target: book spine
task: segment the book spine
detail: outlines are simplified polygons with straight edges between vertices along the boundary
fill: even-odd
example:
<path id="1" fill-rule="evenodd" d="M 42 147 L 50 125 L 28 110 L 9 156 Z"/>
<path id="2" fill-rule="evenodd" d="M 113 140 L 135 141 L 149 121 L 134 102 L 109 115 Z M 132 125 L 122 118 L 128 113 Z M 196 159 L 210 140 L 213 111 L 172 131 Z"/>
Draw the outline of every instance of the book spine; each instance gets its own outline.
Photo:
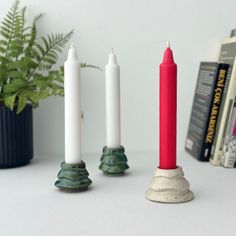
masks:
<path id="1" fill-rule="evenodd" d="M 236 158 L 236 138 L 235 134 L 236 110 L 236 99 L 235 97 L 233 109 L 231 113 L 229 123 L 228 121 L 228 126 L 224 142 L 223 152 L 222 163 L 223 166 L 229 168 L 233 168 L 235 164 Z"/>
<path id="2" fill-rule="evenodd" d="M 211 154 L 210 160 L 211 164 L 218 166 L 222 164 L 223 150 L 224 143 L 225 139 L 227 125 L 229 120 L 231 111 L 232 111 L 234 98 L 236 94 L 236 60 L 234 60 L 234 62 L 232 72 L 229 79 L 230 80 L 228 85 L 227 90 L 225 93 L 226 98 L 225 96 L 224 106 L 222 106 L 222 114 L 221 118 L 218 122 L 219 124 L 218 131 L 215 135 L 215 140 L 214 138 Z"/>
<path id="3" fill-rule="evenodd" d="M 213 97 L 214 89 L 216 85 L 216 80 L 219 66 L 219 62 L 201 62 L 200 64 L 194 96 L 192 106 L 187 135 L 186 139 L 185 146 L 186 151 L 190 153 L 195 159 L 201 160 L 201 156 L 202 146 L 205 137 L 207 125 L 208 120 Z"/>
<path id="4" fill-rule="evenodd" d="M 218 69 L 216 75 L 216 81 L 212 98 L 209 115 L 206 128 L 205 138 L 202 147 L 201 156 L 201 160 L 205 161 L 209 161 L 210 154 L 213 141 L 215 133 L 216 126 L 219 113 L 224 90 L 227 73 L 229 66 L 228 64 L 219 64 Z"/>
<path id="5" fill-rule="evenodd" d="M 236 158 L 236 137 L 233 137 L 233 139 L 229 141 L 228 146 L 227 144 L 227 148 L 224 154 L 225 155 L 224 160 L 223 166 L 227 168 L 233 168 L 235 164 Z"/>

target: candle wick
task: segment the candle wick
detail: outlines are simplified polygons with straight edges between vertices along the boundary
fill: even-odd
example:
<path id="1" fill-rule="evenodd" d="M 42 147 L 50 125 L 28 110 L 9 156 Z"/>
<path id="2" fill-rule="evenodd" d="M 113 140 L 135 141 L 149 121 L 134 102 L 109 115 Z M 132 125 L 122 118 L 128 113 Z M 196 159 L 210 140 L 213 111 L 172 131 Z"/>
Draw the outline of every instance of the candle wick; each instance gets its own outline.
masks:
<path id="1" fill-rule="evenodd" d="M 115 54 L 114 53 L 114 48 L 111 48 L 111 53 Z"/>
<path id="2" fill-rule="evenodd" d="M 168 40 L 166 44 L 167 48 L 170 48 L 170 41 Z"/>
<path id="3" fill-rule="evenodd" d="M 74 43 L 72 41 L 71 45 L 71 49 L 75 48 L 74 47 Z"/>

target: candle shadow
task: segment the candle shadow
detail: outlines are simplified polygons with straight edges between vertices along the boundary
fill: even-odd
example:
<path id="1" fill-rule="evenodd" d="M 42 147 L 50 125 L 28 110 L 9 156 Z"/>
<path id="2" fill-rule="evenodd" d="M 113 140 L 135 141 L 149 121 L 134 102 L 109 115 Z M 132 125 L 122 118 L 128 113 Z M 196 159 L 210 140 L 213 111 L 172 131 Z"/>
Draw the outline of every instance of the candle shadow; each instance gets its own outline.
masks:
<path id="1" fill-rule="evenodd" d="M 130 171 L 126 171 L 128 172 L 125 172 L 121 174 L 111 174 L 101 173 L 98 175 L 112 178 L 120 178 L 128 176 L 132 174 Z"/>
<path id="2" fill-rule="evenodd" d="M 72 194 L 81 193 L 81 194 L 92 191 L 94 188 L 94 186 L 92 186 L 86 189 L 78 189 L 74 190 L 70 189 L 57 189 L 57 192 L 63 193 L 68 194 L 66 193 Z"/>

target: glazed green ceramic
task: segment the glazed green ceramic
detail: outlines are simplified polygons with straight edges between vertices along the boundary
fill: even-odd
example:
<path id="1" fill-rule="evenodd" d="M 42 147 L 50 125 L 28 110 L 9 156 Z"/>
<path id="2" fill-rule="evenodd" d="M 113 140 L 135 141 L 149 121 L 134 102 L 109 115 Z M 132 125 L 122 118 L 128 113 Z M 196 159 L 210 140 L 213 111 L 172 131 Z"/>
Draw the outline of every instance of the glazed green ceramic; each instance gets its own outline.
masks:
<path id="1" fill-rule="evenodd" d="M 74 191 L 81 190 L 86 190 L 92 183 L 92 181 L 88 178 L 89 174 L 87 170 L 86 171 L 86 166 L 84 162 L 82 160 L 80 163 L 76 164 L 67 164 L 64 162 L 61 163 L 61 169 L 57 176 L 58 180 L 55 182 L 55 186 L 62 190 L 76 190 Z"/>
<path id="2" fill-rule="evenodd" d="M 103 149 L 103 153 L 100 160 L 101 162 L 99 169 L 102 170 L 104 174 L 111 175 L 120 175 L 124 173 L 129 167 L 127 163 L 127 158 L 125 154 L 125 150 L 124 147 L 121 146 L 120 148 L 109 148 L 105 146 Z"/>

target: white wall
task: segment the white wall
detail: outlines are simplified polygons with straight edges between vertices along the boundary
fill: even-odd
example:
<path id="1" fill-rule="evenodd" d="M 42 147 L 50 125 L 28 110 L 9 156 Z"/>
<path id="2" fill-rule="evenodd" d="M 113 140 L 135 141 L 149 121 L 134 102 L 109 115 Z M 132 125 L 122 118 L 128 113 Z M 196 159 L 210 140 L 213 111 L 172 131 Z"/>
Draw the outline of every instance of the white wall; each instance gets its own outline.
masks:
<path id="1" fill-rule="evenodd" d="M 28 13 L 30 18 L 41 11 L 46 13 L 40 25 L 40 33 L 46 34 L 52 32 L 66 32 L 73 28 L 75 32 L 73 40 L 78 49 L 81 60 L 103 67 L 107 62 L 107 57 L 111 47 L 114 47 L 121 67 L 122 122 L 122 142 L 128 151 L 136 150 L 145 151 L 158 150 L 158 65 L 161 61 L 166 40 L 170 39 L 178 69 L 178 150 L 183 149 L 199 64 L 200 60 L 216 60 L 218 52 L 220 40 L 228 35 L 231 29 L 236 27 L 236 0 L 221 1 L 211 0 L 181 0 L 177 1 L 171 0 L 162 1 L 152 0 L 66 0 L 23 0 L 22 4 L 28 6 Z M 104 73 L 96 70 L 86 69 L 82 71 L 82 106 L 85 116 L 82 126 L 82 148 L 84 152 L 100 152 L 105 142 L 105 110 Z M 41 103 L 39 108 L 34 111 L 34 137 L 36 153 L 64 153 L 64 135 L 63 98 L 51 98 Z M 0 17 L 5 15 L 12 2 L 1 0 Z M 64 63 L 68 47 L 60 58 L 59 64 Z"/>

